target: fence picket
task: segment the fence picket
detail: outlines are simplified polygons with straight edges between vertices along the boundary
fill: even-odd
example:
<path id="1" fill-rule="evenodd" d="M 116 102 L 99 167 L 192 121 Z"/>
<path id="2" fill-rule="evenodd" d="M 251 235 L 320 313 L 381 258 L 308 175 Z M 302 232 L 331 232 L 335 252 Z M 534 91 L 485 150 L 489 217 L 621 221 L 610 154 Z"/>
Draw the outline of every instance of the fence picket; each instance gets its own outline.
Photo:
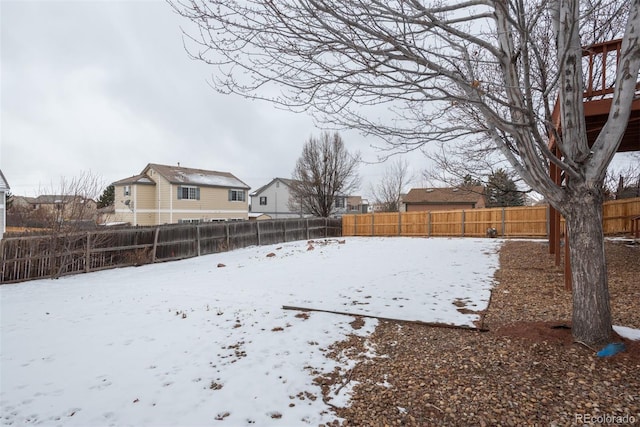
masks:
<path id="1" fill-rule="evenodd" d="M 263 221 L 243 221 L 227 223 L 210 223 L 123 228 L 57 235 L 29 235 L 18 237 L 8 237 L 0 240 L 0 284 L 93 271 L 111 268 L 179 259 L 225 251 L 257 244 L 272 244 L 295 240 L 342 236 L 341 219 L 301 218 Z"/>

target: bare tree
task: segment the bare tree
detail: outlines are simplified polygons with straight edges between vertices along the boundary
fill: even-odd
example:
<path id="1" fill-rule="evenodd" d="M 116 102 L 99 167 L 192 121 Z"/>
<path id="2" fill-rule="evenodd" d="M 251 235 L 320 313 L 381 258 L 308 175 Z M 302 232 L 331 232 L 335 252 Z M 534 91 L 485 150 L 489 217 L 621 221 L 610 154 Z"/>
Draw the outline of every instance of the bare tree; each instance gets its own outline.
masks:
<path id="1" fill-rule="evenodd" d="M 31 218 L 45 228 L 49 237 L 49 251 L 57 256 L 52 257 L 51 266 L 51 276 L 55 278 L 66 272 L 69 267 L 80 257 L 84 257 L 85 246 L 87 242 L 86 233 L 80 232 L 95 229 L 97 212 L 95 198 L 99 195 L 103 185 L 103 179 L 90 171 L 82 171 L 80 175 L 72 178 L 61 177 L 58 185 L 53 185 L 49 188 L 42 188 L 38 191 L 42 194 L 34 200 L 39 203 L 38 208 L 31 213 Z"/>
<path id="2" fill-rule="evenodd" d="M 630 153 L 629 162 L 625 164 L 609 168 L 606 175 L 604 184 L 605 190 L 605 197 L 608 199 L 618 199 L 636 197 L 640 197 L 640 153 Z"/>
<path id="3" fill-rule="evenodd" d="M 327 218 L 334 213 L 337 198 L 347 196 L 349 192 L 356 188 L 359 182 L 357 170 L 360 160 L 359 154 L 351 155 L 347 150 L 342 139 L 338 133 L 323 132 L 319 138 L 311 137 L 305 144 L 301 155 L 296 164 L 292 177 L 290 206 L 292 210 Z"/>
<path id="4" fill-rule="evenodd" d="M 384 174 L 376 186 L 372 186 L 371 192 L 376 204 L 382 206 L 382 211 L 387 212 L 396 212 L 400 210 L 400 203 L 401 197 L 411 179 L 409 172 L 408 162 L 402 159 L 398 159 L 386 168 Z"/>
<path id="5" fill-rule="evenodd" d="M 174 0 L 173 7 L 201 30 L 186 41 L 192 56 L 218 67 L 212 84 L 219 90 L 273 101 L 294 110 L 311 111 L 318 120 L 357 129 L 379 137 L 391 147 L 401 150 L 419 149 L 429 142 L 489 141 L 531 188 L 544 196 L 566 219 L 570 243 L 573 287 L 573 338 L 589 344 L 607 342 L 612 331 L 602 225 L 603 182 L 606 170 L 621 141 L 628 121 L 640 66 L 640 0 L 605 0 L 465 1 L 455 2 L 404 0 L 393 2 L 374 0 L 302 0 L 292 1 Z M 583 102 L 585 83 L 582 58 L 583 46 L 623 36 L 616 70 L 606 70 L 613 88 L 612 111 L 592 146 L 588 143 Z M 548 175 L 550 162 L 560 168 L 565 179 L 559 186 Z M 557 132 L 551 115 L 557 99 L 562 133 Z M 563 155 L 560 159 L 548 148 L 550 133 Z M 594 32 L 593 17 L 601 23 Z"/>

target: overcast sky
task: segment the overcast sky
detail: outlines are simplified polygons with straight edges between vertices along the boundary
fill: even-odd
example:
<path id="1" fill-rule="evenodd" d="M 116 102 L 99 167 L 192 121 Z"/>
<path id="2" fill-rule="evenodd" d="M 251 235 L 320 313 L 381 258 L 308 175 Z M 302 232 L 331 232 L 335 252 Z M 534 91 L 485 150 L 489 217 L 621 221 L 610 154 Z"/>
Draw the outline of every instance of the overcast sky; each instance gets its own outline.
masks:
<path id="1" fill-rule="evenodd" d="M 140 173 L 148 163 L 177 164 L 188 167 L 231 172 L 255 190 L 275 177 L 290 177 L 305 140 L 320 133 L 309 116 L 278 110 L 271 104 L 218 93 L 208 85 L 215 68 L 189 58 L 183 47 L 180 26 L 189 27 L 189 22 L 175 14 L 168 4 L 161 0 L 101 1 L 14 1 L 0 0 L 0 81 L 0 167 L 9 182 L 13 194 L 29 196 L 55 192 L 62 177 L 69 179 L 89 171 L 102 179 L 104 185 Z M 375 162 L 380 153 L 370 147 L 379 143 L 353 132 L 341 132 L 349 151 L 359 151 L 365 161 Z M 358 194 L 368 197 L 370 185 L 379 181 L 387 165 L 364 164 L 359 168 L 363 182 Z M 416 152 L 407 157 L 416 186 L 425 185 L 420 176 L 428 164 L 422 153 Z"/>
<path id="2" fill-rule="evenodd" d="M 271 104 L 218 93 L 208 85 L 215 68 L 190 59 L 183 48 L 181 28 L 190 24 L 175 14 L 163 0 L 124 1 L 1 1 L 1 128 L 0 167 L 9 182 L 13 194 L 33 196 L 59 188 L 60 177 L 72 178 L 88 171 L 102 178 L 105 184 L 140 173 L 148 163 L 175 164 L 190 167 L 230 172 L 255 189 L 278 177 L 290 178 L 303 144 L 309 137 L 320 133 L 309 116 L 278 110 Z M 377 142 L 354 132 L 341 132 L 348 149 L 361 152 L 366 161 L 376 161 L 378 153 L 369 146 Z M 359 170 L 364 182 L 359 193 L 366 195 L 370 183 L 379 180 L 385 166 L 364 164 Z M 424 156 L 415 153 L 410 160 L 414 171 L 424 170 Z"/>

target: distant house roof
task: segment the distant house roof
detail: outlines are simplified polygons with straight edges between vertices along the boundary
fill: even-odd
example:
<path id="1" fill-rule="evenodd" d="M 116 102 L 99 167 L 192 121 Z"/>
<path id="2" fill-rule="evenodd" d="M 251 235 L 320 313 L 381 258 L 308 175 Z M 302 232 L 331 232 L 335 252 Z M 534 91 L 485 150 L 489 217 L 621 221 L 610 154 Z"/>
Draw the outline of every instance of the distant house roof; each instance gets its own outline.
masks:
<path id="1" fill-rule="evenodd" d="M 41 195 L 35 198 L 24 198 L 30 202 L 28 203 L 39 204 L 54 204 L 66 202 L 66 203 L 70 202 L 74 199 L 81 202 L 85 200 L 92 200 L 90 199 L 85 199 L 84 197 L 77 195 Z"/>
<path id="2" fill-rule="evenodd" d="M 151 185 L 155 185 L 155 182 L 153 181 L 147 176 L 143 174 L 138 174 L 140 175 L 135 175 L 112 183 L 112 185 L 129 185 L 136 184 Z"/>
<path id="3" fill-rule="evenodd" d="M 281 178 L 274 178 L 268 183 L 262 186 L 250 194 L 250 196 L 255 196 L 259 194 L 275 182 L 278 181 L 282 182 L 289 187 L 290 187 L 295 184 L 296 181 L 291 179 Z"/>
<path id="4" fill-rule="evenodd" d="M 231 173 L 198 169 L 187 168 L 178 166 L 174 166 L 155 164 L 150 163 L 146 166 L 141 175 L 146 175 L 149 169 L 153 169 L 173 184 L 179 184 L 205 186 L 216 187 L 225 187 L 249 189 L 250 187 Z"/>
<path id="5" fill-rule="evenodd" d="M 0 171 L 0 190 L 4 191 L 10 189 L 9 185 L 1 170 Z"/>
<path id="6" fill-rule="evenodd" d="M 33 199 L 33 203 L 38 204 L 50 204 L 61 203 L 66 200 L 67 200 L 72 196 L 60 195 L 41 195 Z"/>
<path id="7" fill-rule="evenodd" d="M 466 204 L 475 203 L 484 196 L 484 190 L 482 186 L 475 186 L 471 187 L 437 188 L 415 188 L 410 190 L 403 199 L 403 202 L 409 204 Z"/>

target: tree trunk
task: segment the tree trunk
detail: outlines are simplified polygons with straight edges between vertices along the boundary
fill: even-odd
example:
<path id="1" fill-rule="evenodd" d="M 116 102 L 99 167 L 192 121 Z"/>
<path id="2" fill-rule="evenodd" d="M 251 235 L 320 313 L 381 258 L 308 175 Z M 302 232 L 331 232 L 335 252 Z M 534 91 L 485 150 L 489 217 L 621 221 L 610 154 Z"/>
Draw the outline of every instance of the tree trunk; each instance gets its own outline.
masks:
<path id="1" fill-rule="evenodd" d="M 611 314 L 609 300 L 602 217 L 603 196 L 602 191 L 590 189 L 586 191 L 577 191 L 575 196 L 571 198 L 566 218 L 570 249 L 571 272 L 573 283 L 573 313 L 572 332 L 575 340 L 589 345 L 600 345 L 608 342 L 612 332 Z"/>

